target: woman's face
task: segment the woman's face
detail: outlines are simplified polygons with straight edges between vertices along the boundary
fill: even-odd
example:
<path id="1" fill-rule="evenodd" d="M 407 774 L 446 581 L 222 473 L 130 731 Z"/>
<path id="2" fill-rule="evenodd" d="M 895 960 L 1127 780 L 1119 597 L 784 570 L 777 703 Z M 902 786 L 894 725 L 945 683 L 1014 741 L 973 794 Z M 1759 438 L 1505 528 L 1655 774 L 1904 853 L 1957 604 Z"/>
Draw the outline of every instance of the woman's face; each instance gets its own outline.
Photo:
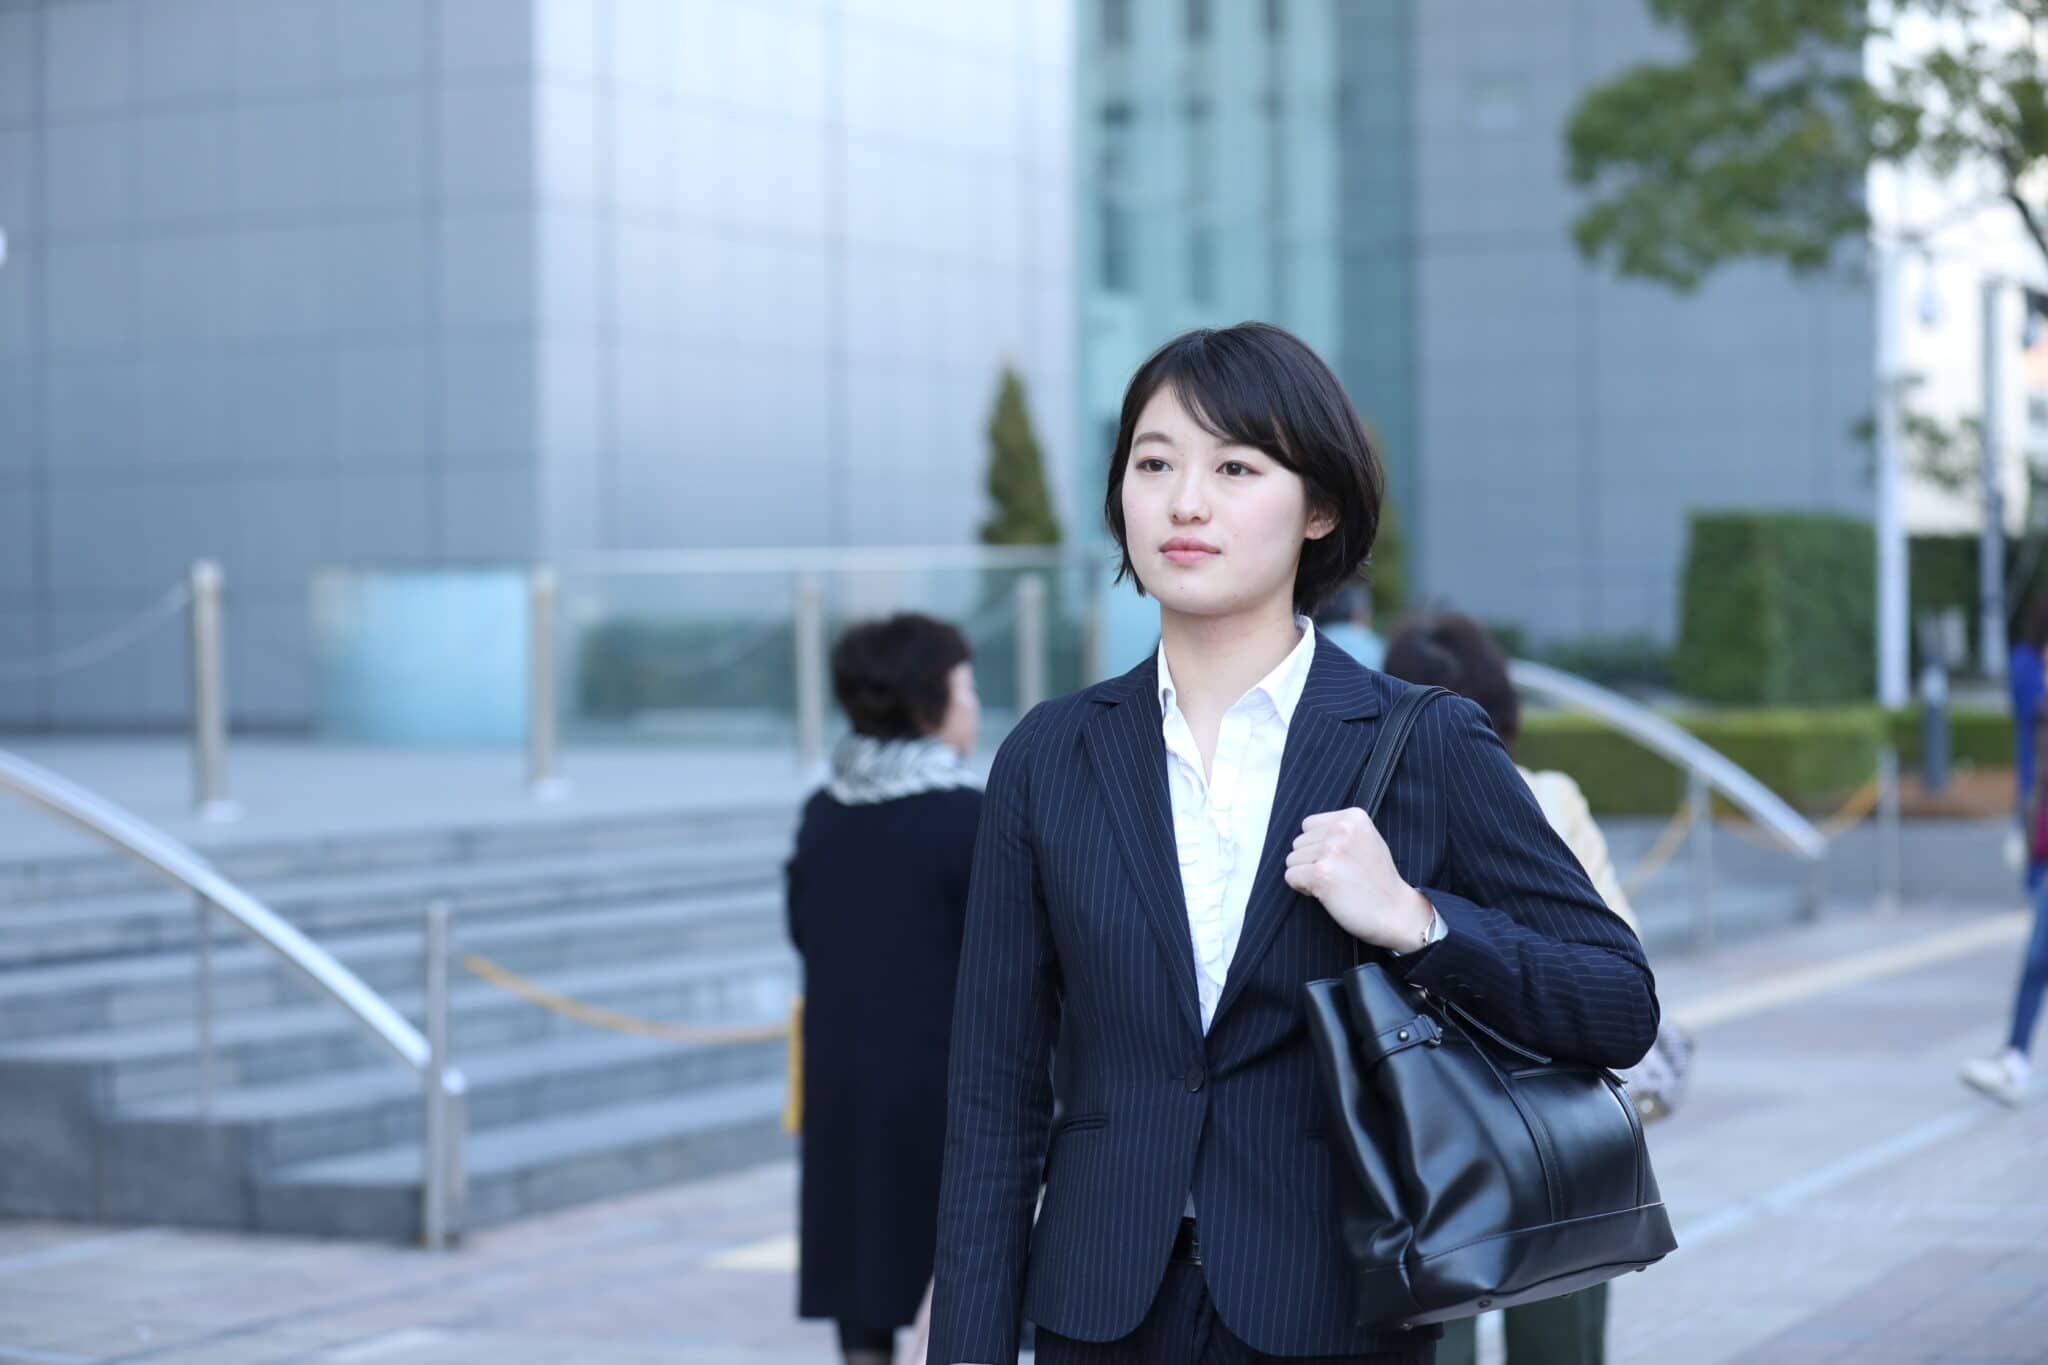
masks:
<path id="1" fill-rule="evenodd" d="M 932 736 L 951 747 L 964 759 L 972 755 L 978 736 L 980 708 L 971 662 L 963 662 L 950 669 L 948 676 L 948 700 L 946 712 Z"/>
<path id="2" fill-rule="evenodd" d="M 1146 404 L 1135 427 L 1121 492 L 1128 552 L 1140 584 L 1161 603 L 1162 612 L 1209 618 L 1290 610 L 1303 542 L 1330 534 L 1335 518 L 1310 510 L 1306 486 L 1300 476 L 1257 448 L 1232 444 L 1209 433 L 1193 419 L 1170 386 L 1162 386 Z"/>

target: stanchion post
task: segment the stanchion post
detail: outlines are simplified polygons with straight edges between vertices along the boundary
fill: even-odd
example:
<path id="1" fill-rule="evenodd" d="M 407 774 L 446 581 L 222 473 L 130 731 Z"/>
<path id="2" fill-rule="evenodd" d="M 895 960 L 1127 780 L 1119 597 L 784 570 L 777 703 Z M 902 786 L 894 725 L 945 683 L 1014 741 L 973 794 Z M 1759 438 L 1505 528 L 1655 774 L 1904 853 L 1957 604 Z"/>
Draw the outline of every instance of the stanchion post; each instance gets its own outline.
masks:
<path id="1" fill-rule="evenodd" d="M 215 1087 L 215 1054 L 213 1040 L 213 965 L 210 903 L 204 896 L 195 897 L 194 929 L 195 933 L 195 1092 L 197 1115 L 202 1122 L 210 1119 Z"/>
<path id="2" fill-rule="evenodd" d="M 1715 942 L 1713 898 L 1713 818 L 1711 789 L 1704 775 L 1696 768 L 1688 771 L 1688 799 L 1691 815 L 1691 883 L 1693 906 L 1693 939 L 1696 950 L 1703 952 L 1711 951 Z"/>
<path id="3" fill-rule="evenodd" d="M 559 771 L 559 712 L 556 694 L 556 628 L 558 616 L 559 577 L 552 565 L 539 565 L 529 575 L 529 661 L 528 790 L 533 799 L 556 800 L 567 794 L 567 786 Z"/>
<path id="4" fill-rule="evenodd" d="M 794 612 L 798 756 L 799 768 L 808 775 L 823 762 L 826 693 L 824 604 L 822 585 L 814 574 L 803 574 L 797 580 Z"/>
<path id="5" fill-rule="evenodd" d="M 1017 711 L 1020 717 L 1045 698 L 1047 670 L 1047 639 L 1045 626 L 1046 590 L 1044 580 L 1035 573 L 1026 573 L 1016 584 L 1016 607 L 1014 627 L 1017 658 Z"/>
<path id="6" fill-rule="evenodd" d="M 1887 744 L 1879 754 L 1879 781 L 1878 860 L 1879 882 L 1877 905 L 1881 912 L 1895 912 L 1903 906 L 1902 839 L 1900 797 L 1900 763 L 1897 747 Z"/>
<path id="7" fill-rule="evenodd" d="M 449 1189 L 451 1128 L 447 1086 L 449 905 L 439 899 L 428 906 L 424 934 L 424 986 L 428 1056 L 422 1079 L 425 1135 L 423 1158 L 423 1244 L 430 1250 L 443 1250 L 449 1243 Z"/>
<path id="8" fill-rule="evenodd" d="M 191 605 L 190 612 L 194 781 L 194 802 L 201 818 L 211 823 L 235 820 L 240 811 L 227 795 L 225 773 L 226 715 L 222 612 L 223 571 L 216 562 L 203 560 L 193 563 L 190 572 Z"/>

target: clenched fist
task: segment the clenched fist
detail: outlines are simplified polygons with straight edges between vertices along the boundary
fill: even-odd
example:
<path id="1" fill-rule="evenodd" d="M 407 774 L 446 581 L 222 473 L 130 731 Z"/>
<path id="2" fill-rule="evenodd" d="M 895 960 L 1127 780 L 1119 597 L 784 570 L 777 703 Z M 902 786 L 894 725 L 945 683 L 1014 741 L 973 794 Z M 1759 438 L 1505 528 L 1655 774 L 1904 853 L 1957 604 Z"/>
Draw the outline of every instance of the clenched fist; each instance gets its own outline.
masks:
<path id="1" fill-rule="evenodd" d="M 1427 899 L 1400 876 L 1385 842 L 1369 816 L 1359 808 L 1309 815 L 1286 860 L 1285 879 L 1293 889 L 1317 899 L 1340 926 L 1362 941 L 1398 952 L 1413 952 L 1425 945 L 1436 912 Z"/>

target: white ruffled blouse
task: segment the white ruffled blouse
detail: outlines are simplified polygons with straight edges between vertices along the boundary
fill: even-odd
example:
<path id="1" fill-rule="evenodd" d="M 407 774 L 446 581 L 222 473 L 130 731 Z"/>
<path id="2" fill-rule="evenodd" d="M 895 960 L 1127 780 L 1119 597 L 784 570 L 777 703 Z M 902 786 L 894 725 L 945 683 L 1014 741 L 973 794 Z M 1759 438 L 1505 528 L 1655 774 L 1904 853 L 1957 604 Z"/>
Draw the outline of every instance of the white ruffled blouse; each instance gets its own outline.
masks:
<path id="1" fill-rule="evenodd" d="M 1221 721 L 1212 766 L 1206 779 L 1193 733 L 1179 708 L 1163 641 L 1156 661 L 1175 838 L 1192 940 L 1203 1029 L 1209 1028 L 1241 935 L 1246 909 L 1267 832 L 1289 726 L 1305 686 L 1315 651 L 1315 633 L 1308 618 L 1296 617 L 1302 638 L 1286 659 L 1228 709 Z"/>

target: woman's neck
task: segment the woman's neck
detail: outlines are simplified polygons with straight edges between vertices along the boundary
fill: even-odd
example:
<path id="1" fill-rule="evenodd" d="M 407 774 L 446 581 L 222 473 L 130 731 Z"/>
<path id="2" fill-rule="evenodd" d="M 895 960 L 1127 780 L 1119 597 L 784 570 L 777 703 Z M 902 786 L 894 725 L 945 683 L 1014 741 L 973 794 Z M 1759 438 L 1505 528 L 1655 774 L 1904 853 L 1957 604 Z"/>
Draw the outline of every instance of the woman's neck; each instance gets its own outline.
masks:
<path id="1" fill-rule="evenodd" d="M 1181 711 L 1192 716 L 1216 718 L 1277 667 L 1299 643 L 1301 635 L 1290 606 L 1283 602 L 1280 610 L 1219 617 L 1193 617 L 1162 610 L 1161 636 Z"/>

